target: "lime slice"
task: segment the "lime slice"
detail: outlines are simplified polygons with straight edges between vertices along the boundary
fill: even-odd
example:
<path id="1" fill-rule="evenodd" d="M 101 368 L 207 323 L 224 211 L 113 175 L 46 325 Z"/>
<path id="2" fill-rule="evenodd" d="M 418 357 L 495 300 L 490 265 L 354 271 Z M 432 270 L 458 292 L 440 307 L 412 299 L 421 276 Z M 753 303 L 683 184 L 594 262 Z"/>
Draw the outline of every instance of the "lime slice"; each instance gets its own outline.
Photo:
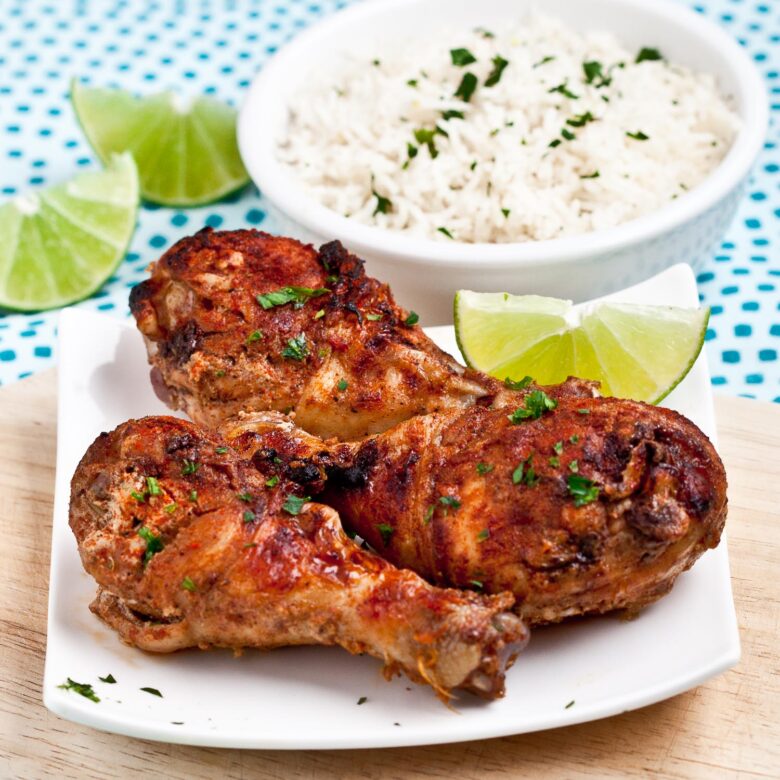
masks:
<path id="1" fill-rule="evenodd" d="M 170 92 L 139 98 L 121 90 L 85 87 L 74 79 L 71 84 L 71 98 L 78 120 L 97 155 L 105 162 L 111 153 L 129 151 L 137 164 L 143 197 L 152 202 L 168 206 L 198 206 L 215 201 L 245 185 L 250 180 L 239 155 L 236 139 L 236 113 L 234 109 L 213 99 L 201 97 L 189 102 Z"/>
<path id="2" fill-rule="evenodd" d="M 62 306 L 84 298 L 100 288 L 123 258 L 134 231 L 139 198 L 137 170 L 130 154 L 113 156 L 105 170 L 84 173 L 60 185 L 19 195 L 0 207 L 0 307 L 25 311 L 34 311 Z"/>
<path id="3" fill-rule="evenodd" d="M 572 376 L 600 381 L 602 393 L 657 404 L 685 377 L 702 349 L 710 310 L 607 302 L 574 307 L 570 301 L 544 297 L 458 291 L 454 307 L 456 338 L 467 364 L 503 380 L 507 377 L 516 380 L 530 374 L 539 384 L 557 384 Z"/>

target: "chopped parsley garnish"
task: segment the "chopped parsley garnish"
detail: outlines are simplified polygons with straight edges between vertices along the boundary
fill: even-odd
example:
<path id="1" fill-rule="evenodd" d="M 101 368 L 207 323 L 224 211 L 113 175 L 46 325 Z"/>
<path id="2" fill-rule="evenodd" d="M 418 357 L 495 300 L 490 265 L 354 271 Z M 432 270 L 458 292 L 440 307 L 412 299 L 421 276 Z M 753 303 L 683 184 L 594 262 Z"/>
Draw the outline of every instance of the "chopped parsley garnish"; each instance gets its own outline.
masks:
<path id="1" fill-rule="evenodd" d="M 570 702 L 565 705 L 565 709 L 569 709 L 570 708 L 575 704 L 575 700 L 571 700 Z"/>
<path id="2" fill-rule="evenodd" d="M 492 58 L 493 69 L 492 69 L 484 83 L 484 87 L 491 87 L 499 82 L 504 70 L 508 65 L 510 63 L 499 55 Z"/>
<path id="3" fill-rule="evenodd" d="M 337 389 L 342 392 L 346 390 L 349 384 L 347 380 L 342 378 L 337 384 Z"/>
<path id="4" fill-rule="evenodd" d="M 325 316 L 325 310 L 323 309 L 319 309 L 315 314 L 313 320 L 318 320 Z"/>
<path id="5" fill-rule="evenodd" d="M 366 696 L 362 696 L 358 699 L 357 704 L 358 705 L 362 705 L 368 701 L 367 697 Z"/>
<path id="6" fill-rule="evenodd" d="M 191 475 L 196 473 L 198 471 L 199 465 L 197 462 L 188 460 L 185 459 L 182 463 L 182 468 L 181 472 L 183 476 Z"/>
<path id="7" fill-rule="evenodd" d="M 576 135 L 572 132 L 565 128 L 561 129 L 561 136 L 566 140 L 576 140 Z"/>
<path id="8" fill-rule="evenodd" d="M 526 419 L 537 419 L 541 417 L 544 412 L 554 410 L 558 405 L 556 401 L 548 396 L 544 391 L 538 390 L 534 390 L 524 398 L 524 407 L 518 407 L 508 418 L 514 425 Z"/>
<path id="9" fill-rule="evenodd" d="M 437 228 L 437 231 L 441 233 L 452 240 L 454 240 L 454 237 L 450 230 L 445 227 L 441 226 Z"/>
<path id="10" fill-rule="evenodd" d="M 590 414 L 590 409 L 585 408 L 581 408 L 576 411 L 580 414 L 586 415 Z"/>
<path id="11" fill-rule="evenodd" d="M 600 490 L 591 480 L 579 475 L 572 474 L 567 477 L 567 483 L 569 494 L 574 497 L 574 503 L 577 508 L 597 500 Z"/>
<path id="12" fill-rule="evenodd" d="M 583 179 L 594 179 L 599 178 L 600 174 L 598 170 L 597 170 L 593 172 L 593 173 L 585 175 L 581 175 L 580 178 Z"/>
<path id="13" fill-rule="evenodd" d="M 460 500 L 453 496 L 446 495 L 439 497 L 438 502 L 448 510 L 449 508 L 456 509 L 456 510 L 460 508 L 461 504 Z"/>
<path id="14" fill-rule="evenodd" d="M 640 130 L 634 132 L 626 132 L 627 136 L 635 140 L 642 141 L 649 140 L 649 136 Z"/>
<path id="15" fill-rule="evenodd" d="M 253 498 L 252 494 L 247 492 L 245 492 L 237 494 L 237 498 L 238 498 L 242 501 L 247 502 L 251 502 Z"/>
<path id="16" fill-rule="evenodd" d="M 553 450 L 556 454 L 560 455 L 563 451 L 564 446 L 562 441 L 557 441 L 553 446 Z"/>
<path id="17" fill-rule="evenodd" d="M 181 583 L 181 587 L 186 590 L 190 592 L 197 592 L 197 587 L 193 580 L 189 576 L 185 576 Z"/>
<path id="18" fill-rule="evenodd" d="M 664 58 L 658 49 L 649 47 L 642 47 L 636 57 L 635 63 L 638 64 L 644 61 L 658 61 Z"/>
<path id="19" fill-rule="evenodd" d="M 433 516 L 435 510 L 435 506 L 431 504 L 427 509 L 423 519 L 424 524 L 429 524 Z"/>
<path id="20" fill-rule="evenodd" d="M 469 50 L 464 48 L 450 49 L 451 58 L 453 66 L 462 67 L 475 62 L 478 61 Z"/>
<path id="21" fill-rule="evenodd" d="M 146 479 L 147 491 L 150 496 L 156 496 L 161 495 L 162 492 L 159 486 L 158 480 L 153 477 L 147 476 Z"/>
<path id="22" fill-rule="evenodd" d="M 300 497 L 293 494 L 288 494 L 282 508 L 282 509 L 291 515 L 296 516 L 301 512 L 304 505 L 311 500 L 309 496 Z"/>
<path id="23" fill-rule="evenodd" d="M 507 218 L 508 218 L 511 212 L 511 209 L 501 208 L 501 211 L 504 217 Z"/>
<path id="24" fill-rule="evenodd" d="M 392 202 L 387 198 L 379 194 L 376 190 L 372 189 L 372 195 L 377 198 L 377 203 L 372 215 L 373 216 L 379 213 L 386 214 L 392 212 L 393 208 Z"/>
<path id="25" fill-rule="evenodd" d="M 258 330 L 253 330 L 248 336 L 245 343 L 250 344 L 256 342 L 263 338 L 262 332 Z"/>
<path id="26" fill-rule="evenodd" d="M 611 78 L 604 73 L 602 64 L 597 61 L 589 61 L 583 63 L 583 69 L 586 83 L 597 88 L 606 87 L 611 84 Z"/>
<path id="27" fill-rule="evenodd" d="M 281 356 L 285 358 L 300 361 L 304 360 L 309 354 L 309 350 L 305 334 L 302 333 L 297 336 L 288 340 L 287 345 L 281 350 Z"/>
<path id="28" fill-rule="evenodd" d="M 365 316 L 367 320 L 372 321 L 377 321 L 381 320 L 383 315 L 382 314 L 372 313 L 367 313 Z"/>
<path id="29" fill-rule="evenodd" d="M 299 308 L 309 300 L 329 293 L 329 289 L 323 288 L 293 287 L 288 286 L 275 291 L 257 295 L 256 299 L 263 309 L 267 310 L 277 306 L 281 306 L 292 302 Z"/>
<path id="30" fill-rule="evenodd" d="M 471 72 L 464 73 L 464 75 L 454 95 L 455 97 L 459 97 L 465 102 L 469 102 L 477 86 L 477 77 Z"/>
<path id="31" fill-rule="evenodd" d="M 383 545 L 387 546 L 394 532 L 394 528 L 390 525 L 385 523 L 381 523 L 376 525 L 376 527 L 380 534 L 382 539 Z"/>
<path id="32" fill-rule="evenodd" d="M 410 143 L 407 143 L 407 152 L 409 160 L 417 156 L 418 151 L 418 147 L 417 147 Z"/>
<path id="33" fill-rule="evenodd" d="M 415 311 L 411 311 L 404 321 L 404 325 L 409 326 L 409 327 L 413 326 L 419 322 L 419 316 Z"/>
<path id="34" fill-rule="evenodd" d="M 476 470 L 479 475 L 484 475 L 489 473 L 494 470 L 494 465 L 482 462 L 478 462 L 476 466 Z"/>
<path id="35" fill-rule="evenodd" d="M 533 455 L 529 455 L 529 457 L 523 461 L 521 461 L 512 474 L 512 481 L 514 485 L 523 484 L 529 487 L 533 487 L 540 479 L 536 474 L 532 464 Z"/>
<path id="36" fill-rule="evenodd" d="M 548 146 L 550 148 L 555 148 L 561 144 L 561 140 L 559 139 L 555 139 L 549 143 Z"/>
<path id="37" fill-rule="evenodd" d="M 477 165 L 477 161 L 475 159 L 470 165 L 470 170 L 473 171 L 476 169 Z"/>
<path id="38" fill-rule="evenodd" d="M 228 448 L 224 446 L 220 446 L 215 448 L 215 453 L 220 454 L 225 454 L 228 452 Z"/>
<path id="39" fill-rule="evenodd" d="M 574 435 L 570 436 L 569 441 L 570 443 L 574 444 L 578 443 L 580 437 L 576 434 L 572 434 Z"/>
<path id="40" fill-rule="evenodd" d="M 192 502 L 197 502 L 198 498 L 198 494 L 196 490 L 192 490 L 189 495 L 189 500 Z"/>
<path id="41" fill-rule="evenodd" d="M 252 522 L 257 518 L 254 512 L 250 510 L 243 511 L 243 519 L 244 523 L 248 523 Z"/>
<path id="42" fill-rule="evenodd" d="M 465 116 L 463 112 L 455 110 L 448 110 L 443 112 L 442 113 L 442 118 L 447 121 L 451 119 L 465 119 Z"/>
<path id="43" fill-rule="evenodd" d="M 490 537 L 490 534 L 489 529 L 482 529 L 477 535 L 477 541 L 482 542 L 486 540 Z"/>
<path id="44" fill-rule="evenodd" d="M 557 57 L 548 55 L 544 57 L 540 60 L 538 62 L 534 63 L 532 67 L 536 68 L 555 60 Z"/>
<path id="45" fill-rule="evenodd" d="M 143 559 L 143 566 L 146 567 L 153 556 L 164 549 L 164 545 L 160 537 L 155 535 L 148 527 L 142 526 L 137 533 L 146 543 L 146 548 Z"/>
<path id="46" fill-rule="evenodd" d="M 562 95 L 571 99 L 576 99 L 580 98 L 568 88 L 568 82 L 564 80 L 564 82 L 549 89 L 548 88 L 548 93 L 558 93 Z"/>
<path id="47" fill-rule="evenodd" d="M 145 502 L 145 498 L 144 494 L 138 491 L 134 490 L 130 492 L 130 496 L 136 500 L 141 503 Z"/>
<path id="48" fill-rule="evenodd" d="M 596 121 L 596 119 L 589 110 L 582 114 L 574 116 L 566 120 L 566 124 L 567 124 L 573 127 L 582 127 L 591 122 Z"/>
<path id="49" fill-rule="evenodd" d="M 482 589 L 483 587 L 483 582 L 482 582 L 478 580 L 470 580 L 469 583 L 478 589 Z"/>
<path id="50" fill-rule="evenodd" d="M 279 483 L 280 479 L 278 475 L 275 475 L 266 480 L 265 485 L 270 488 L 275 487 Z"/>
<path id="51" fill-rule="evenodd" d="M 141 687 L 140 690 L 161 698 L 163 698 L 163 696 L 159 690 L 155 688 L 151 687 Z"/>
<path id="52" fill-rule="evenodd" d="M 418 85 L 418 81 L 415 79 L 408 79 L 406 83 L 409 87 L 416 88 Z"/>
<path id="53" fill-rule="evenodd" d="M 77 682 L 68 677 L 67 682 L 58 686 L 59 689 L 71 690 L 92 701 L 97 703 L 100 702 L 100 698 L 95 694 L 91 684 L 85 684 Z"/>
<path id="54" fill-rule="evenodd" d="M 215 377 L 220 378 L 224 377 L 226 373 L 224 369 L 220 369 L 216 371 L 215 372 Z"/>
<path id="55" fill-rule="evenodd" d="M 113 676 L 113 675 L 109 673 L 106 677 L 100 677 L 99 675 L 98 679 L 103 682 L 109 684 L 115 684 L 116 680 Z"/>
<path id="56" fill-rule="evenodd" d="M 509 389 L 517 391 L 522 390 L 528 387 L 533 381 L 531 376 L 525 375 L 521 380 L 517 381 L 512 380 L 510 377 L 506 377 L 504 381 L 504 385 Z"/>
<path id="57" fill-rule="evenodd" d="M 164 510 L 165 512 L 170 514 L 174 512 L 177 508 L 177 504 L 174 502 L 164 506 Z"/>
<path id="58" fill-rule="evenodd" d="M 474 32 L 479 33 L 483 38 L 487 39 L 491 39 L 495 38 L 495 34 L 486 29 L 481 27 L 476 27 L 478 28 L 474 28 Z"/>
<path id="59" fill-rule="evenodd" d="M 570 472 L 574 473 L 578 473 L 579 470 L 578 461 L 576 458 L 569 463 L 569 467 Z"/>
<path id="60" fill-rule="evenodd" d="M 548 461 L 549 465 L 556 468 L 560 466 L 560 459 L 556 456 L 552 456 L 548 458 Z"/>
<path id="61" fill-rule="evenodd" d="M 420 145 L 425 145 L 428 149 L 431 158 L 434 159 L 438 156 L 438 151 L 435 145 L 435 135 L 443 135 L 446 137 L 447 133 L 437 126 L 432 129 L 426 128 L 420 128 L 413 131 L 415 139 Z M 410 158 L 417 154 L 417 149 L 408 144 L 407 149 Z M 411 147 L 415 149 L 414 155 L 410 151 Z"/>

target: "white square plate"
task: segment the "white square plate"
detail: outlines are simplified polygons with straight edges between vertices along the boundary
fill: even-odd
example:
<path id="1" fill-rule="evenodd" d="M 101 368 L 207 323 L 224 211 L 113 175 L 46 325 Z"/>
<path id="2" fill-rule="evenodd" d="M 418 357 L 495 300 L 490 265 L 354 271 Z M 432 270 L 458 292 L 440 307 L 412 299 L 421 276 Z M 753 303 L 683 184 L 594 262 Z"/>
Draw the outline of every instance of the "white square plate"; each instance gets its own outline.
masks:
<path id="1" fill-rule="evenodd" d="M 236 659 L 227 651 L 187 651 L 165 656 L 126 647 L 88 609 L 96 583 L 83 571 L 68 523 L 69 482 L 79 459 L 96 436 L 129 418 L 167 412 L 152 392 L 143 342 L 133 325 L 75 309 L 63 311 L 60 325 L 59 424 L 44 700 L 47 707 L 60 716 L 98 728 L 142 738 L 209 746 L 278 749 L 390 747 L 482 739 L 580 723 L 644 706 L 687 690 L 738 662 L 740 650 L 725 540 L 679 579 L 673 592 L 629 623 L 606 617 L 535 631 L 529 646 L 508 674 L 506 698 L 489 704 L 464 694 L 455 704 L 457 712 L 445 708 L 428 689 L 399 678 L 388 684 L 380 675 L 380 663 L 368 657 L 352 657 L 339 648 L 293 648 L 265 652 L 248 651 Z M 689 267 L 679 265 L 638 286 L 611 297 L 634 302 L 697 306 L 695 281 Z M 703 352 L 690 374 L 667 399 L 667 404 L 690 417 L 714 440 L 715 426 L 706 357 Z M 68 677 L 94 686 L 99 704 L 57 686 Z M 453 328 L 434 328 L 429 332 L 442 347 L 456 354 Z M 143 686 L 158 688 L 162 699 L 140 690 Z M 97 679 L 111 673 L 117 682 L 111 686 Z"/>

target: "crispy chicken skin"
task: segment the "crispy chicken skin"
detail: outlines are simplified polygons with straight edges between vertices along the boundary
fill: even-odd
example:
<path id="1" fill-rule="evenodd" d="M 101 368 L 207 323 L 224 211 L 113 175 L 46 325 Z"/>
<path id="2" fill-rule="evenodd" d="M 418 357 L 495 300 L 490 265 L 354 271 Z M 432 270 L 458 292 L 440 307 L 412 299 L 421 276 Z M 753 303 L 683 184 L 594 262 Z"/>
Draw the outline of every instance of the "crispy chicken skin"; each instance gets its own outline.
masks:
<path id="1" fill-rule="evenodd" d="M 444 700 L 461 687 L 487 699 L 503 695 L 504 671 L 528 637 L 521 620 L 506 611 L 514 601 L 509 594 L 486 596 L 431 586 L 411 571 L 399 570 L 376 555 L 361 549 L 343 533 L 336 511 L 318 503 L 288 503 L 296 486 L 283 479 L 271 487 L 252 465 L 240 459 L 218 435 L 205 433 L 189 422 L 167 417 L 153 417 L 127 422 L 108 434 L 101 434 L 90 447 L 73 475 L 70 520 L 84 567 L 100 584 L 92 610 L 117 631 L 124 642 L 152 652 L 169 652 L 188 647 L 266 648 L 307 644 L 339 645 L 353 653 L 367 652 L 384 661 L 387 676 L 402 669 L 413 681 L 430 684 Z"/>
<path id="2" fill-rule="evenodd" d="M 174 244 L 151 268 L 151 277 L 131 290 L 130 308 L 147 343 L 154 387 L 166 403 L 211 429 L 240 412 L 266 410 L 295 411 L 298 426 L 316 435 L 351 440 L 384 430 L 415 415 L 465 407 L 477 402 L 489 404 L 512 394 L 491 377 L 463 367 L 436 346 L 417 325 L 406 325 L 408 314 L 396 304 L 387 286 L 365 275 L 362 261 L 347 252 L 338 241 L 327 244 L 318 250 L 295 241 L 252 230 L 217 232 L 205 229 Z M 285 288 L 307 288 L 320 294 L 265 309 L 256 296 Z M 593 395 L 593 384 L 576 380 L 548 392 L 555 394 Z"/>
<path id="3" fill-rule="evenodd" d="M 403 324 L 408 316 L 394 301 L 387 286 L 364 275 L 362 262 L 334 241 L 318 250 L 295 241 L 251 230 L 217 232 L 206 229 L 173 245 L 153 266 L 151 277 L 132 290 L 130 306 L 148 347 L 155 385 L 172 408 L 182 409 L 194 420 L 210 428 L 244 410 L 295 410 L 299 426 L 318 435 L 352 439 L 383 430 L 416 414 L 468 404 L 500 386 L 493 380 L 463 368 L 434 345 L 419 327 Z M 286 287 L 328 290 L 297 305 L 293 302 L 264 309 L 256 297 Z M 303 337 L 303 354 L 291 352 L 289 341 Z M 346 379 L 349 387 L 339 391 L 339 383 Z"/>
<path id="4" fill-rule="evenodd" d="M 471 587 L 493 593 L 509 590 L 516 596 L 518 612 L 530 626 L 558 621 L 568 617 L 622 610 L 631 615 L 669 591 L 678 575 L 719 542 L 726 515 L 726 478 L 722 463 L 708 439 L 694 424 L 673 411 L 615 398 L 561 398 L 555 410 L 513 424 L 505 409 L 472 408 L 417 417 L 362 442 L 326 444 L 294 428 L 290 420 L 271 414 L 248 415 L 224 427 L 228 440 L 264 474 L 283 473 L 338 510 L 346 527 L 364 537 L 383 557 L 440 585 Z M 568 481 L 582 477 L 591 481 L 598 492 L 579 507 Z"/>

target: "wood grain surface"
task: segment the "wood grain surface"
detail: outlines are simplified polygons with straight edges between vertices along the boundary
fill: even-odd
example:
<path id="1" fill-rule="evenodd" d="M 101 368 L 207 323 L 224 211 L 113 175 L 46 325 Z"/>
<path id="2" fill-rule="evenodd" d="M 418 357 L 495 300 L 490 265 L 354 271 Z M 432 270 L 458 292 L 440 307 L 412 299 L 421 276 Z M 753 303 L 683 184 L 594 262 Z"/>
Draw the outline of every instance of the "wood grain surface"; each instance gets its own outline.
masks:
<path id="1" fill-rule="evenodd" d="M 55 373 L 47 372 L 0 390 L 0 540 L 4 553 L 4 574 L 0 579 L 0 778 L 125 778 L 129 777 L 206 778 L 438 778 L 587 777 L 780 777 L 780 447 L 780 407 L 753 401 L 718 398 L 716 406 L 721 450 L 729 477 L 730 514 L 727 524 L 735 597 L 743 650 L 739 666 L 694 690 L 658 704 L 598 722 L 522 736 L 443 746 L 384 750 L 285 752 L 207 749 L 148 742 L 96 731 L 58 718 L 43 708 L 41 689 L 46 640 L 46 614 L 56 429 Z"/>

